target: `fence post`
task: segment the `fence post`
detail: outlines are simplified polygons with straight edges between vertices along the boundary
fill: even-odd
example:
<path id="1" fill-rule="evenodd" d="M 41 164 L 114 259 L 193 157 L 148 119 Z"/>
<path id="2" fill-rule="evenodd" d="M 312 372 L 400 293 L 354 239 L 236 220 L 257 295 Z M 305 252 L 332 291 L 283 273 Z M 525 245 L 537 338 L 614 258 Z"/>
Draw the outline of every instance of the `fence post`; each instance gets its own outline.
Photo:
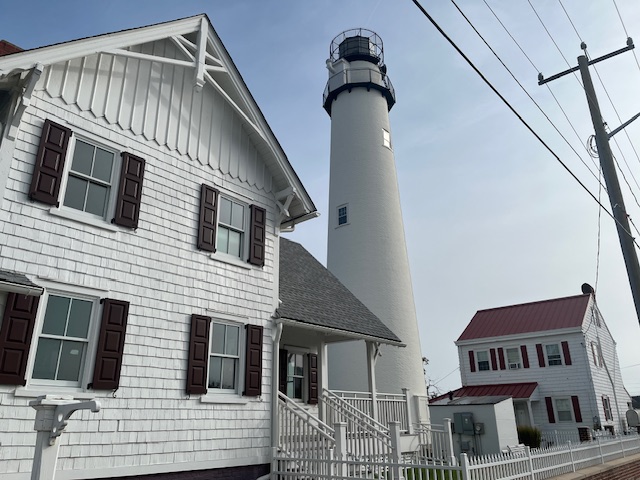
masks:
<path id="1" fill-rule="evenodd" d="M 469 462 L 468 457 L 466 453 L 462 453 L 461 456 L 461 464 L 462 480 L 469 480 L 470 478 L 470 473 Z"/>
<path id="2" fill-rule="evenodd" d="M 601 437 L 598 436 L 597 439 L 598 447 L 601 460 L 601 464 L 603 464 L 605 463 L 603 454 L 602 450 L 601 441 Z"/>
<path id="3" fill-rule="evenodd" d="M 395 480 L 403 480 L 404 478 L 400 469 L 401 457 L 400 432 L 400 422 L 394 421 L 388 423 L 389 424 L 392 450 L 391 454 L 392 468 L 392 478 Z"/>
<path id="4" fill-rule="evenodd" d="M 576 466 L 575 466 L 573 453 L 572 446 L 572 442 L 570 441 L 569 440 L 568 445 L 570 456 L 570 458 L 572 466 L 572 471 L 575 472 L 576 470 Z"/>
<path id="5" fill-rule="evenodd" d="M 345 461 L 347 460 L 347 441 L 346 437 L 347 429 L 347 424 L 344 422 L 337 422 L 334 424 L 335 438 L 335 448 L 336 470 L 336 475 L 340 478 L 346 477 L 347 473 L 347 465 Z"/>
<path id="6" fill-rule="evenodd" d="M 406 406 L 406 410 L 407 434 L 413 434 L 413 425 L 415 416 L 413 410 L 414 406 L 413 397 L 409 388 L 402 388 L 402 391 L 405 397 Z"/>
<path id="7" fill-rule="evenodd" d="M 528 467 L 530 472 L 530 476 L 531 480 L 535 480 L 534 470 L 531 453 L 530 448 L 529 446 L 525 446 L 525 451 L 528 463 Z"/>
<path id="8" fill-rule="evenodd" d="M 446 438 L 446 443 L 447 455 L 449 462 L 451 466 L 456 466 L 457 462 L 453 446 L 453 434 L 451 426 L 452 422 L 450 418 L 444 418 L 444 431 Z M 432 443 L 433 441 L 433 432 L 432 434 Z"/>
<path id="9" fill-rule="evenodd" d="M 625 458 L 626 457 L 625 452 L 623 439 L 623 435 L 619 435 L 620 441 L 620 445 L 622 453 L 623 458 Z"/>

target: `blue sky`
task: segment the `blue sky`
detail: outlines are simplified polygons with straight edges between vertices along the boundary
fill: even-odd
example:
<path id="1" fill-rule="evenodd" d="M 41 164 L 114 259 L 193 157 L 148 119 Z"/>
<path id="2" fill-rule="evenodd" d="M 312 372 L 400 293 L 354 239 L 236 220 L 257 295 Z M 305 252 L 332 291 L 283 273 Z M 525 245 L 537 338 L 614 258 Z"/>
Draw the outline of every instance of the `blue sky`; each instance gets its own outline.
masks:
<path id="1" fill-rule="evenodd" d="M 390 115 L 423 353 L 430 359 L 428 374 L 442 392 L 460 385 L 455 341 L 477 309 L 579 294 L 581 283 L 597 284 L 597 302 L 617 342 L 623 377 L 630 394 L 640 394 L 640 333 L 613 221 L 603 213 L 599 226 L 597 205 L 518 121 L 408 0 L 226 1 L 120 1 L 95 2 L 59 0 L 55 2 L 28 1 L 3 5 L 0 20 L 0 38 L 28 48 L 206 13 L 323 216 L 299 226 L 290 237 L 303 243 L 316 257 L 325 262 L 330 120 L 322 108 L 322 93 L 327 77 L 325 65 L 331 39 L 343 30 L 360 26 L 376 31 L 384 40 L 385 60 L 399 100 Z M 537 67 L 531 65 L 482 1 L 461 0 L 457 3 L 579 154 L 572 150 L 473 32 L 450 2 L 422 2 L 436 20 L 597 197 L 599 185 L 582 161 L 598 172 L 583 146 L 592 130 L 583 90 L 571 75 L 550 84 L 551 90 L 537 86 L 537 70 L 549 76 L 568 67 L 526 0 L 486 0 Z M 534 7 L 571 66 L 576 65 L 580 40 L 562 9 L 563 5 L 593 58 L 625 46 L 626 37 L 613 1 L 531 0 Z M 632 52 L 599 64 L 598 70 L 623 122 L 640 111 L 640 68 Z M 640 160 L 623 133 L 612 147 L 632 189 L 621 177 L 628 213 L 640 223 L 640 190 L 635 178 L 640 175 Z M 640 42 L 640 6 L 634 0 L 615 0 L 630 35 Z M 606 122 L 613 128 L 621 124 L 597 78 L 593 76 Z M 632 140 L 638 144 L 639 122 L 626 128 Z M 556 96 L 577 132 L 577 137 L 551 94 Z M 598 230 L 601 240 L 598 263 Z"/>

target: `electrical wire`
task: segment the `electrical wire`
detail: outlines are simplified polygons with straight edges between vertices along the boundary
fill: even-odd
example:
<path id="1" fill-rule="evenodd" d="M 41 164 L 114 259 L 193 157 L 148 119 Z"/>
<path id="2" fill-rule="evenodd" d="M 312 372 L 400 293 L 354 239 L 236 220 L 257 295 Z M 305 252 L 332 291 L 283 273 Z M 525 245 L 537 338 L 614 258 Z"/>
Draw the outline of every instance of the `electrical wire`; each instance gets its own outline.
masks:
<path id="1" fill-rule="evenodd" d="M 555 152 L 540 136 L 486 77 L 460 48 L 446 33 L 424 8 L 418 0 L 411 0 L 421 12 L 444 38 L 479 76 L 483 81 L 498 97 L 526 128 L 538 141 L 561 165 L 587 193 L 621 228 L 632 240 L 636 247 L 640 248 L 634 237 L 622 226 L 614 216 L 595 196 L 562 160 Z"/>
<path id="2" fill-rule="evenodd" d="M 612 0 L 617 13 L 622 25 L 626 38 L 630 38 L 625 24 L 619 9 L 617 5 L 616 0 Z M 637 66 L 640 71 L 640 63 L 636 54 L 635 50 L 632 50 L 633 55 Z"/>
<path id="3" fill-rule="evenodd" d="M 567 144 L 576 154 L 580 160 L 587 168 L 597 181 L 602 181 L 595 174 L 569 142 L 538 104 L 517 80 L 512 72 L 506 67 L 504 63 L 497 55 L 471 23 L 455 2 L 452 0 L 452 2 L 482 40 L 503 65 L 547 119 Z M 515 38 L 486 0 L 483 0 L 484 3 L 495 18 L 532 66 L 537 74 L 540 71 Z M 583 143 L 579 134 L 556 96 L 551 89 L 548 83 L 545 85 L 566 119 L 581 145 L 585 148 L 586 152 L 589 153 L 588 149 Z M 596 169 L 600 169 L 594 158 L 589 155 Z M 606 189 L 604 185 L 599 184 Z"/>

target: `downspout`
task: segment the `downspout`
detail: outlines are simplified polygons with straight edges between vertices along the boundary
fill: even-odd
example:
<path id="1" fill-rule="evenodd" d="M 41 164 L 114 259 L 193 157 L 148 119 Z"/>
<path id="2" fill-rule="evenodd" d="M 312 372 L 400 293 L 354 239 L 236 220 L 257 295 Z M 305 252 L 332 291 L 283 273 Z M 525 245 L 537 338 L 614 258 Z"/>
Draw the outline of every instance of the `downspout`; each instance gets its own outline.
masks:
<path id="1" fill-rule="evenodd" d="M 275 330 L 273 335 L 272 368 L 271 409 L 271 463 L 273 472 L 275 465 L 275 458 L 277 453 L 279 433 L 279 420 L 278 416 L 279 388 L 279 358 L 278 354 L 280 341 L 283 328 L 283 324 L 281 319 L 275 319 Z M 263 478 L 269 478 L 268 475 Z"/>

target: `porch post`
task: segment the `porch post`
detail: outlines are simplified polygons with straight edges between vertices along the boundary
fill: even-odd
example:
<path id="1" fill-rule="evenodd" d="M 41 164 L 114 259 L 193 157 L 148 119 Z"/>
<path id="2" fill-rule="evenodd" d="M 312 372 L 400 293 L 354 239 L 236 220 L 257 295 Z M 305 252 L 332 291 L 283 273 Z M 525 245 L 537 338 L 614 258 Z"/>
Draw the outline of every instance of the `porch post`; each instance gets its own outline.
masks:
<path id="1" fill-rule="evenodd" d="M 378 421 L 378 417 L 377 390 L 375 376 L 375 363 L 377 352 L 377 343 L 369 341 L 366 342 L 367 352 L 367 357 L 368 377 L 369 389 L 371 396 L 372 408 L 371 415 L 374 420 Z"/>
<path id="2" fill-rule="evenodd" d="M 326 416 L 326 407 L 324 401 L 324 391 L 328 389 L 328 358 L 327 354 L 328 348 L 325 342 L 321 341 L 318 345 L 318 353 L 319 387 L 319 417 L 321 421 L 325 422 Z"/>
<path id="3" fill-rule="evenodd" d="M 455 454 L 453 443 L 453 432 L 451 426 L 452 422 L 450 418 L 444 418 L 444 431 L 446 438 L 446 451 L 447 457 L 451 466 L 457 466 L 457 460 Z M 431 433 L 433 438 L 434 433 Z"/>
<path id="4" fill-rule="evenodd" d="M 528 398 L 526 403 L 528 408 L 528 413 L 530 422 L 530 426 L 533 427 L 535 426 L 534 419 L 533 415 L 532 408 L 531 400 L 529 399 Z"/>
<path id="5" fill-rule="evenodd" d="M 402 388 L 403 393 L 405 397 L 406 406 L 406 410 L 407 434 L 413 434 L 413 426 L 415 414 L 413 410 L 415 403 L 413 400 L 413 397 L 409 388 Z"/>

